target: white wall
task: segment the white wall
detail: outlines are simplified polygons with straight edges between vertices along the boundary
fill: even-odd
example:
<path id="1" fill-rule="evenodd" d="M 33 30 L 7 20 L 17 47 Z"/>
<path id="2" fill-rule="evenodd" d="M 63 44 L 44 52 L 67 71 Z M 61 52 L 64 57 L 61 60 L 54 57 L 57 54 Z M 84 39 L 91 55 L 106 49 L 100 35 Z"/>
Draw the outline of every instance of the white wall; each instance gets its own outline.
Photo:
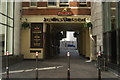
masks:
<path id="1" fill-rule="evenodd" d="M 77 42 L 75 41 L 61 41 L 60 44 L 60 48 L 63 49 L 77 49 Z M 76 47 L 70 47 L 67 45 L 74 45 Z"/>
<path id="2" fill-rule="evenodd" d="M 73 35 L 74 32 L 72 31 L 67 31 L 67 35 L 66 33 L 67 37 L 63 39 L 61 40 L 63 41 L 76 41 L 76 39 Z"/>
<path id="3" fill-rule="evenodd" d="M 77 43 L 76 39 L 73 34 L 75 33 L 72 31 L 67 31 L 67 32 L 66 36 L 67 34 L 66 38 L 62 39 L 60 43 L 60 48 L 71 49 L 77 49 Z M 74 45 L 76 47 L 68 47 L 68 45 Z"/>

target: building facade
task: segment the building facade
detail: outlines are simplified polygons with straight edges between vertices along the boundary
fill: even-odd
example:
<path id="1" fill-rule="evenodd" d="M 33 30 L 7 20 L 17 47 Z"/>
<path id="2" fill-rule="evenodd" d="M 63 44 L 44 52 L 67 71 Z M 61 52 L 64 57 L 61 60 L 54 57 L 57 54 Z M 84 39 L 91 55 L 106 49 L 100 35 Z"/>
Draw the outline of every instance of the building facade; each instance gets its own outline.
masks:
<path id="1" fill-rule="evenodd" d="M 120 2 L 100 2 L 96 3 L 97 2 L 93 3 L 91 8 L 92 10 L 96 10 L 98 8 L 94 8 L 97 7 L 99 8 L 97 13 L 97 10 L 96 12 L 94 11 L 90 11 L 94 14 L 90 15 L 92 16 L 93 30 L 93 37 L 95 34 L 98 34 L 98 35 L 96 35 L 97 39 L 99 38 L 99 34 L 101 35 L 101 37 L 100 37 L 102 42 L 101 44 L 103 48 L 102 50 L 103 52 L 103 56 L 105 57 L 106 63 L 106 67 L 113 70 L 117 71 L 117 73 L 120 72 L 120 45 L 119 47 L 120 43 L 120 33 L 119 35 L 120 31 L 119 29 L 120 27 L 120 15 L 119 17 L 120 11 Z M 96 44 L 99 44 L 99 40 L 98 40 L 94 39 L 96 40 Z M 99 49 L 99 48 L 95 48 L 97 49 L 96 53 Z"/>
<path id="2" fill-rule="evenodd" d="M 91 21 L 93 25 L 92 28 L 92 35 L 94 39 L 93 45 L 93 49 L 94 53 L 97 53 L 100 49 L 100 45 L 103 49 L 103 30 L 102 25 L 103 27 L 103 23 L 102 18 L 103 20 L 102 15 L 103 12 L 102 7 L 102 3 L 100 2 L 92 2 L 91 5 Z"/>
<path id="3" fill-rule="evenodd" d="M 86 19 L 89 19 L 91 14 L 90 3 L 91 2 L 84 2 L 69 0 L 64 0 L 66 1 L 61 0 L 53 2 L 51 2 L 48 0 L 41 2 L 43 1 L 33 2 L 34 1 L 28 2 L 22 2 L 22 23 L 24 24 L 24 28 L 28 23 L 28 28 L 24 29 L 22 29 L 21 48 L 21 53 L 25 56 L 23 57 L 27 59 L 31 58 L 35 58 L 35 52 L 39 52 L 40 53 L 39 58 L 41 59 L 43 59 L 47 56 L 51 56 L 58 55 L 59 51 L 60 42 L 61 38 L 61 31 L 77 31 L 82 33 L 78 36 L 78 44 L 80 45 L 78 48 L 79 52 L 87 57 L 90 57 L 91 50 L 90 48 L 91 46 L 89 34 L 90 33 L 88 28 L 85 29 L 84 27 L 84 23 L 86 23 Z M 30 25 L 31 28 L 29 28 Z M 39 36 L 41 37 L 38 37 Z M 83 47 L 80 47 L 81 46 Z"/>
<path id="4" fill-rule="evenodd" d="M 13 6 L 14 6 L 13 2 L 8 2 L 8 4 L 6 0 L 5 2 L 1 2 L 1 3 L 0 7 L 1 5 L 0 10 L 1 8 L 0 14 L 1 18 L 0 25 L 1 30 L 0 28 L 1 32 L 0 30 L 1 33 L 0 34 L 2 41 L 1 40 L 2 48 L 2 54 L 0 55 L 4 55 L 5 54 L 7 50 L 11 53 L 9 54 L 13 54 L 13 45 L 14 47 L 13 43 L 14 39 L 13 41 L 13 23 L 14 23 L 13 19 L 14 15 L 13 14 L 14 10 Z"/>
<path id="5" fill-rule="evenodd" d="M 5 0 L 1 0 L 0 3 L 0 52 L 1 50 L 0 55 L 2 59 L 1 61 L 2 63 L 0 64 L 4 64 L 1 66 L 5 66 L 6 62 L 5 64 L 6 60 L 5 62 L 5 57 L 7 53 L 8 50 L 8 55 L 10 55 L 10 60 L 9 59 L 10 63 L 14 63 L 20 58 L 17 57 L 19 57 L 20 53 L 20 29 L 21 25 L 20 21 L 21 23 L 20 17 L 21 19 L 21 2 L 16 2 L 13 0 L 9 1 Z M 19 58 L 18 59 L 14 60 L 15 58 Z M 13 59 L 12 59 L 11 58 L 13 58 Z"/>
<path id="6" fill-rule="evenodd" d="M 109 3 L 103 3 L 103 10 L 107 10 L 107 13 L 104 12 L 103 20 L 105 20 L 103 27 L 103 30 L 105 31 L 103 31 L 104 51 L 107 62 L 109 67 L 118 71 L 119 71 L 120 67 L 120 45 L 119 47 L 120 43 L 120 29 L 119 31 L 120 27 L 120 15 L 119 17 L 120 9 L 120 2 L 113 2 Z"/>

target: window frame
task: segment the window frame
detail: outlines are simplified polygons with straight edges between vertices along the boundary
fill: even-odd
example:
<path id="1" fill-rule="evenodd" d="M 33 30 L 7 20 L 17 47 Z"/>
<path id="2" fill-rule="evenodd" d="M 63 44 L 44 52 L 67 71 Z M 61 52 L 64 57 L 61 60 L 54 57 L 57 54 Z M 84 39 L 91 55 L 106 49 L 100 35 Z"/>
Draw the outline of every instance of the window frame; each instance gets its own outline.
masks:
<path id="1" fill-rule="evenodd" d="M 80 7 L 84 6 L 87 7 L 87 0 L 83 1 L 84 0 L 79 0 L 79 5 Z"/>
<path id="2" fill-rule="evenodd" d="M 60 5 L 65 5 L 64 7 L 66 7 L 66 6 L 69 7 L 70 7 L 70 0 L 67 1 L 69 2 L 65 3 L 61 3 L 60 0 L 59 1 L 59 7 L 63 7 L 63 6 Z"/>
<path id="3" fill-rule="evenodd" d="M 15 3 L 13 2 L 4 2 L 5 6 L 4 4 L 5 8 L 3 8 L 1 12 L 0 13 L 0 14 L 2 18 L 1 19 L 1 23 L 0 24 L 3 32 L 2 33 L 3 37 L 2 35 L 3 38 L 2 40 L 3 42 L 1 43 L 5 45 L 3 46 L 2 47 L 2 56 L 5 56 L 7 51 L 9 51 L 9 55 L 14 55 L 14 7 Z"/>
<path id="4" fill-rule="evenodd" d="M 57 7 L 57 1 L 56 3 L 55 1 L 56 5 L 49 5 L 49 1 L 47 1 L 47 6 L 50 7 Z"/>
<path id="5" fill-rule="evenodd" d="M 29 6 L 32 7 L 37 7 L 37 1 L 35 1 L 36 5 L 34 6 L 31 5 L 32 1 L 33 0 L 30 0 L 30 2 Z"/>
<path id="6" fill-rule="evenodd" d="M 117 19 L 117 29 L 120 29 L 120 22 L 119 24 L 120 18 L 120 14 L 119 16 L 120 12 L 120 0 L 117 4 L 117 13 L 116 11 L 117 15 L 116 13 Z"/>
<path id="7" fill-rule="evenodd" d="M 110 14 L 110 22 L 111 24 L 110 24 L 111 26 L 110 26 L 111 28 L 110 29 L 111 29 L 110 31 L 113 31 L 117 29 L 117 3 L 116 2 L 110 2 L 110 6 L 109 7 L 110 7 L 110 13 L 109 14 Z M 115 4 L 115 6 L 112 6 L 112 4 Z M 113 27 L 113 25 L 112 24 L 115 24 L 115 26 Z M 112 21 L 112 20 L 115 20 L 115 22 Z M 116 13 L 113 15 L 114 12 Z M 113 12 L 113 11 L 115 11 Z"/>

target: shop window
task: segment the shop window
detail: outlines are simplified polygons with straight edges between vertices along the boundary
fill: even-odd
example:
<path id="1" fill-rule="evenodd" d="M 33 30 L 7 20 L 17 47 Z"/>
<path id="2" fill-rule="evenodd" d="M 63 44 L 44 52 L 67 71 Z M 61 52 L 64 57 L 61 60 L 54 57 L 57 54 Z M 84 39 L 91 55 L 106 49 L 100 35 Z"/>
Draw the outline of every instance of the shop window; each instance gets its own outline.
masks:
<path id="1" fill-rule="evenodd" d="M 60 0 L 59 6 L 62 7 L 69 7 L 69 0 Z"/>
<path id="2" fill-rule="evenodd" d="M 0 47 L 2 47 L 2 55 L 6 55 L 6 51 L 9 51 L 9 55 L 10 55 L 14 53 L 13 50 L 13 44 L 14 46 L 13 41 L 13 2 L 3 2 L 2 6 L 4 6 L 1 11 L 0 14 L 1 18 L 0 21 L 1 22 L 0 25 L 0 40 L 1 38 L 0 43 L 1 44 Z"/>
<path id="3" fill-rule="evenodd" d="M 1 52 L 3 56 L 4 54 L 5 42 L 5 37 L 4 39 L 5 35 L 5 34 L 2 27 L 3 27 L 0 23 L 0 30 L 2 30 L 0 33 L 0 54 Z"/>
<path id="4" fill-rule="evenodd" d="M 117 54 L 116 47 L 117 49 L 116 44 L 116 31 L 112 31 L 111 34 L 111 62 L 115 64 L 117 64 Z"/>
<path id="5" fill-rule="evenodd" d="M 0 25 L 0 32 L 1 30 L 0 35 L 0 47 L 1 51 L 0 52 L 3 54 L 1 55 L 5 55 L 6 47 L 6 41 L 7 43 L 6 36 L 6 26 L 1 24 Z"/>

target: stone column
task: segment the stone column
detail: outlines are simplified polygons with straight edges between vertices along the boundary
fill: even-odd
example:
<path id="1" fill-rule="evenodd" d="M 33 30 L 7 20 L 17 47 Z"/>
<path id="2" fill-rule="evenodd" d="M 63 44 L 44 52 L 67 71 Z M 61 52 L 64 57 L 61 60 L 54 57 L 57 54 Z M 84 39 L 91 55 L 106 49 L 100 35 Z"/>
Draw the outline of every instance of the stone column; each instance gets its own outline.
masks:
<path id="1" fill-rule="evenodd" d="M 20 44 L 21 46 L 20 41 L 20 37 L 21 37 L 20 33 L 21 27 L 20 29 L 21 25 L 21 19 L 20 21 L 21 15 L 21 9 L 22 5 L 21 7 L 21 2 L 15 2 L 15 11 L 14 16 L 15 14 L 14 18 L 14 22 L 15 20 L 14 25 L 14 53 L 15 55 L 19 55 L 20 53 Z"/>

